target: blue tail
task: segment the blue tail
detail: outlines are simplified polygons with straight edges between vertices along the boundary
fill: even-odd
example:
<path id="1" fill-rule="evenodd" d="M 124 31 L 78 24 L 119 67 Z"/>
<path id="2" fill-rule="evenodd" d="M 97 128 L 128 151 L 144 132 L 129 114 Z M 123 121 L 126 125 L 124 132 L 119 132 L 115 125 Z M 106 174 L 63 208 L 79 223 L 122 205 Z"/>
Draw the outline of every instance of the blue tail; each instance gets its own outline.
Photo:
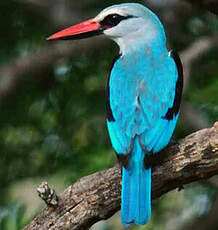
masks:
<path id="1" fill-rule="evenodd" d="M 144 153 L 139 143 L 138 138 L 136 138 L 134 146 L 132 152 L 131 152 L 129 169 L 122 168 L 122 181 L 121 204 L 121 217 L 123 225 L 128 225 L 131 223 L 135 223 L 139 225 L 145 224 L 150 220 L 151 212 L 151 169 L 145 170 L 143 166 Z"/>

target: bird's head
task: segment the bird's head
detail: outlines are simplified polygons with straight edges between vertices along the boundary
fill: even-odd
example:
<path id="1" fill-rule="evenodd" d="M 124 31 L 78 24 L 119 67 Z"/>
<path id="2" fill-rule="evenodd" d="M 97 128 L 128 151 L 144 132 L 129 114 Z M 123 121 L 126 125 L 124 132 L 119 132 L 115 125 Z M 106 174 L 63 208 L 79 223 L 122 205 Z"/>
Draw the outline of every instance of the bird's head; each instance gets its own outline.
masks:
<path id="1" fill-rule="evenodd" d="M 58 32 L 54 34 L 47 38 L 47 40 L 59 40 L 80 39 L 102 34 L 104 34 L 113 40 L 115 40 L 121 47 L 124 40 L 142 40 L 151 39 L 151 40 L 160 35 L 163 34 L 165 39 L 163 27 L 158 18 L 154 13 L 144 6 L 140 4 L 134 3 L 123 3 L 125 4 L 114 5 L 105 9 L 99 13 L 96 17 L 85 21 L 80 23 Z"/>

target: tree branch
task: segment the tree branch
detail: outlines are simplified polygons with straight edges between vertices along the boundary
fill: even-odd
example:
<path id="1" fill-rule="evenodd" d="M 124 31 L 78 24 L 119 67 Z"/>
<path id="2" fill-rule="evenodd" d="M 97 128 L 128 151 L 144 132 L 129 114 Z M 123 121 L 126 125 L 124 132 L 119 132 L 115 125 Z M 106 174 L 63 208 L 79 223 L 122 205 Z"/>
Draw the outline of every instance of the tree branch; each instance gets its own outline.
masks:
<path id="1" fill-rule="evenodd" d="M 118 165 L 114 167 L 85 177 L 69 187 L 60 195 L 57 207 L 48 206 L 28 225 L 22 230 L 52 230 L 56 229 L 63 230 L 68 229 L 75 230 L 88 229 L 91 225 L 100 220 L 109 218 L 120 209 L 120 199 L 121 179 L 120 168 Z M 218 173 L 218 122 L 216 122 L 212 128 L 204 129 L 194 133 L 179 141 L 178 144 L 171 145 L 159 154 L 159 165 L 153 170 L 152 179 L 152 199 L 155 199 L 169 191 L 176 188 L 180 188 L 185 184 L 195 181 L 208 178 Z"/>
<path id="2" fill-rule="evenodd" d="M 6 99 L 14 90 L 25 77 L 29 77 L 29 73 L 37 72 L 38 76 L 44 77 L 43 71 L 50 66 L 55 63 L 56 60 L 62 57 L 70 57 L 75 56 L 82 52 L 82 50 L 88 47 L 90 53 L 90 47 L 97 52 L 101 47 L 106 45 L 109 42 L 99 38 L 85 41 L 80 41 L 80 47 L 77 42 L 71 43 L 67 42 L 59 44 L 50 44 L 41 48 L 36 52 L 34 52 L 24 57 L 17 58 L 17 59 L 12 61 L 4 66 L 0 66 L 0 103 Z"/>
<path id="3" fill-rule="evenodd" d="M 184 91 L 186 91 L 187 87 L 189 84 L 191 73 L 191 66 L 194 61 L 202 55 L 204 54 L 213 48 L 217 47 L 218 45 L 218 36 L 217 34 L 212 36 L 201 37 L 197 40 L 195 41 L 183 51 L 180 54 L 181 59 L 182 61 L 184 72 L 184 77 L 185 75 L 184 82 Z"/>
<path id="4" fill-rule="evenodd" d="M 183 64 L 184 78 L 184 84 L 183 95 L 186 93 L 187 89 L 190 84 L 191 72 L 192 63 L 202 55 L 206 53 L 210 50 L 217 47 L 218 45 L 218 35 L 214 35 L 212 36 L 202 37 L 195 41 L 193 43 L 180 53 L 180 56 Z M 183 115 L 183 119 L 185 120 L 186 127 L 191 127 L 195 129 L 201 129 L 207 127 L 209 127 L 209 124 L 207 120 L 189 103 L 183 100 L 182 106 L 181 109 Z"/>

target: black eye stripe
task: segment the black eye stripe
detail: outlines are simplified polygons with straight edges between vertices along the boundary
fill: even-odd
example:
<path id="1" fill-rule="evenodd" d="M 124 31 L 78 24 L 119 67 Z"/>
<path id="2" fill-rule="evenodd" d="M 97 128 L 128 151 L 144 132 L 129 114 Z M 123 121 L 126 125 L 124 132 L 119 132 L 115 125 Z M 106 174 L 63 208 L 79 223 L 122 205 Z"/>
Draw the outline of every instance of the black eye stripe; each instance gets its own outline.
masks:
<path id="1" fill-rule="evenodd" d="M 103 26 L 108 27 L 112 27 L 117 25 L 121 22 L 120 21 L 130 18 L 135 17 L 133 16 L 124 16 L 117 14 L 112 14 L 108 15 L 99 23 Z"/>

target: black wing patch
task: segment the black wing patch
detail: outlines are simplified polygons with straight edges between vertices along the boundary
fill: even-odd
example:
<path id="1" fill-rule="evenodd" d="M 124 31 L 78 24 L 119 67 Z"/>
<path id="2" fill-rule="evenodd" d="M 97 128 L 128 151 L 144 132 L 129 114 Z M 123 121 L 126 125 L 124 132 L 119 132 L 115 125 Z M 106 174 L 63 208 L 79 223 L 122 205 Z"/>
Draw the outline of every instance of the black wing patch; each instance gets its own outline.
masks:
<path id="1" fill-rule="evenodd" d="M 173 105 L 172 107 L 168 109 L 167 113 L 162 118 L 164 119 L 171 120 L 178 114 L 181 102 L 183 86 L 183 69 L 181 61 L 179 56 L 175 51 L 171 51 L 170 54 L 170 55 L 174 60 L 176 64 L 178 73 L 178 78 L 176 83 L 175 96 L 174 100 Z"/>
<path id="2" fill-rule="evenodd" d="M 125 168 L 125 169 L 129 169 L 130 154 L 131 153 L 127 154 L 116 154 L 119 164 Z"/>
<path id="3" fill-rule="evenodd" d="M 116 61 L 120 58 L 121 54 L 116 57 L 114 59 L 110 68 L 108 79 L 107 83 L 106 92 L 106 114 L 107 120 L 111 122 L 114 121 L 115 121 L 111 108 L 110 103 L 110 84 L 109 84 L 111 72 L 113 68 Z"/>

